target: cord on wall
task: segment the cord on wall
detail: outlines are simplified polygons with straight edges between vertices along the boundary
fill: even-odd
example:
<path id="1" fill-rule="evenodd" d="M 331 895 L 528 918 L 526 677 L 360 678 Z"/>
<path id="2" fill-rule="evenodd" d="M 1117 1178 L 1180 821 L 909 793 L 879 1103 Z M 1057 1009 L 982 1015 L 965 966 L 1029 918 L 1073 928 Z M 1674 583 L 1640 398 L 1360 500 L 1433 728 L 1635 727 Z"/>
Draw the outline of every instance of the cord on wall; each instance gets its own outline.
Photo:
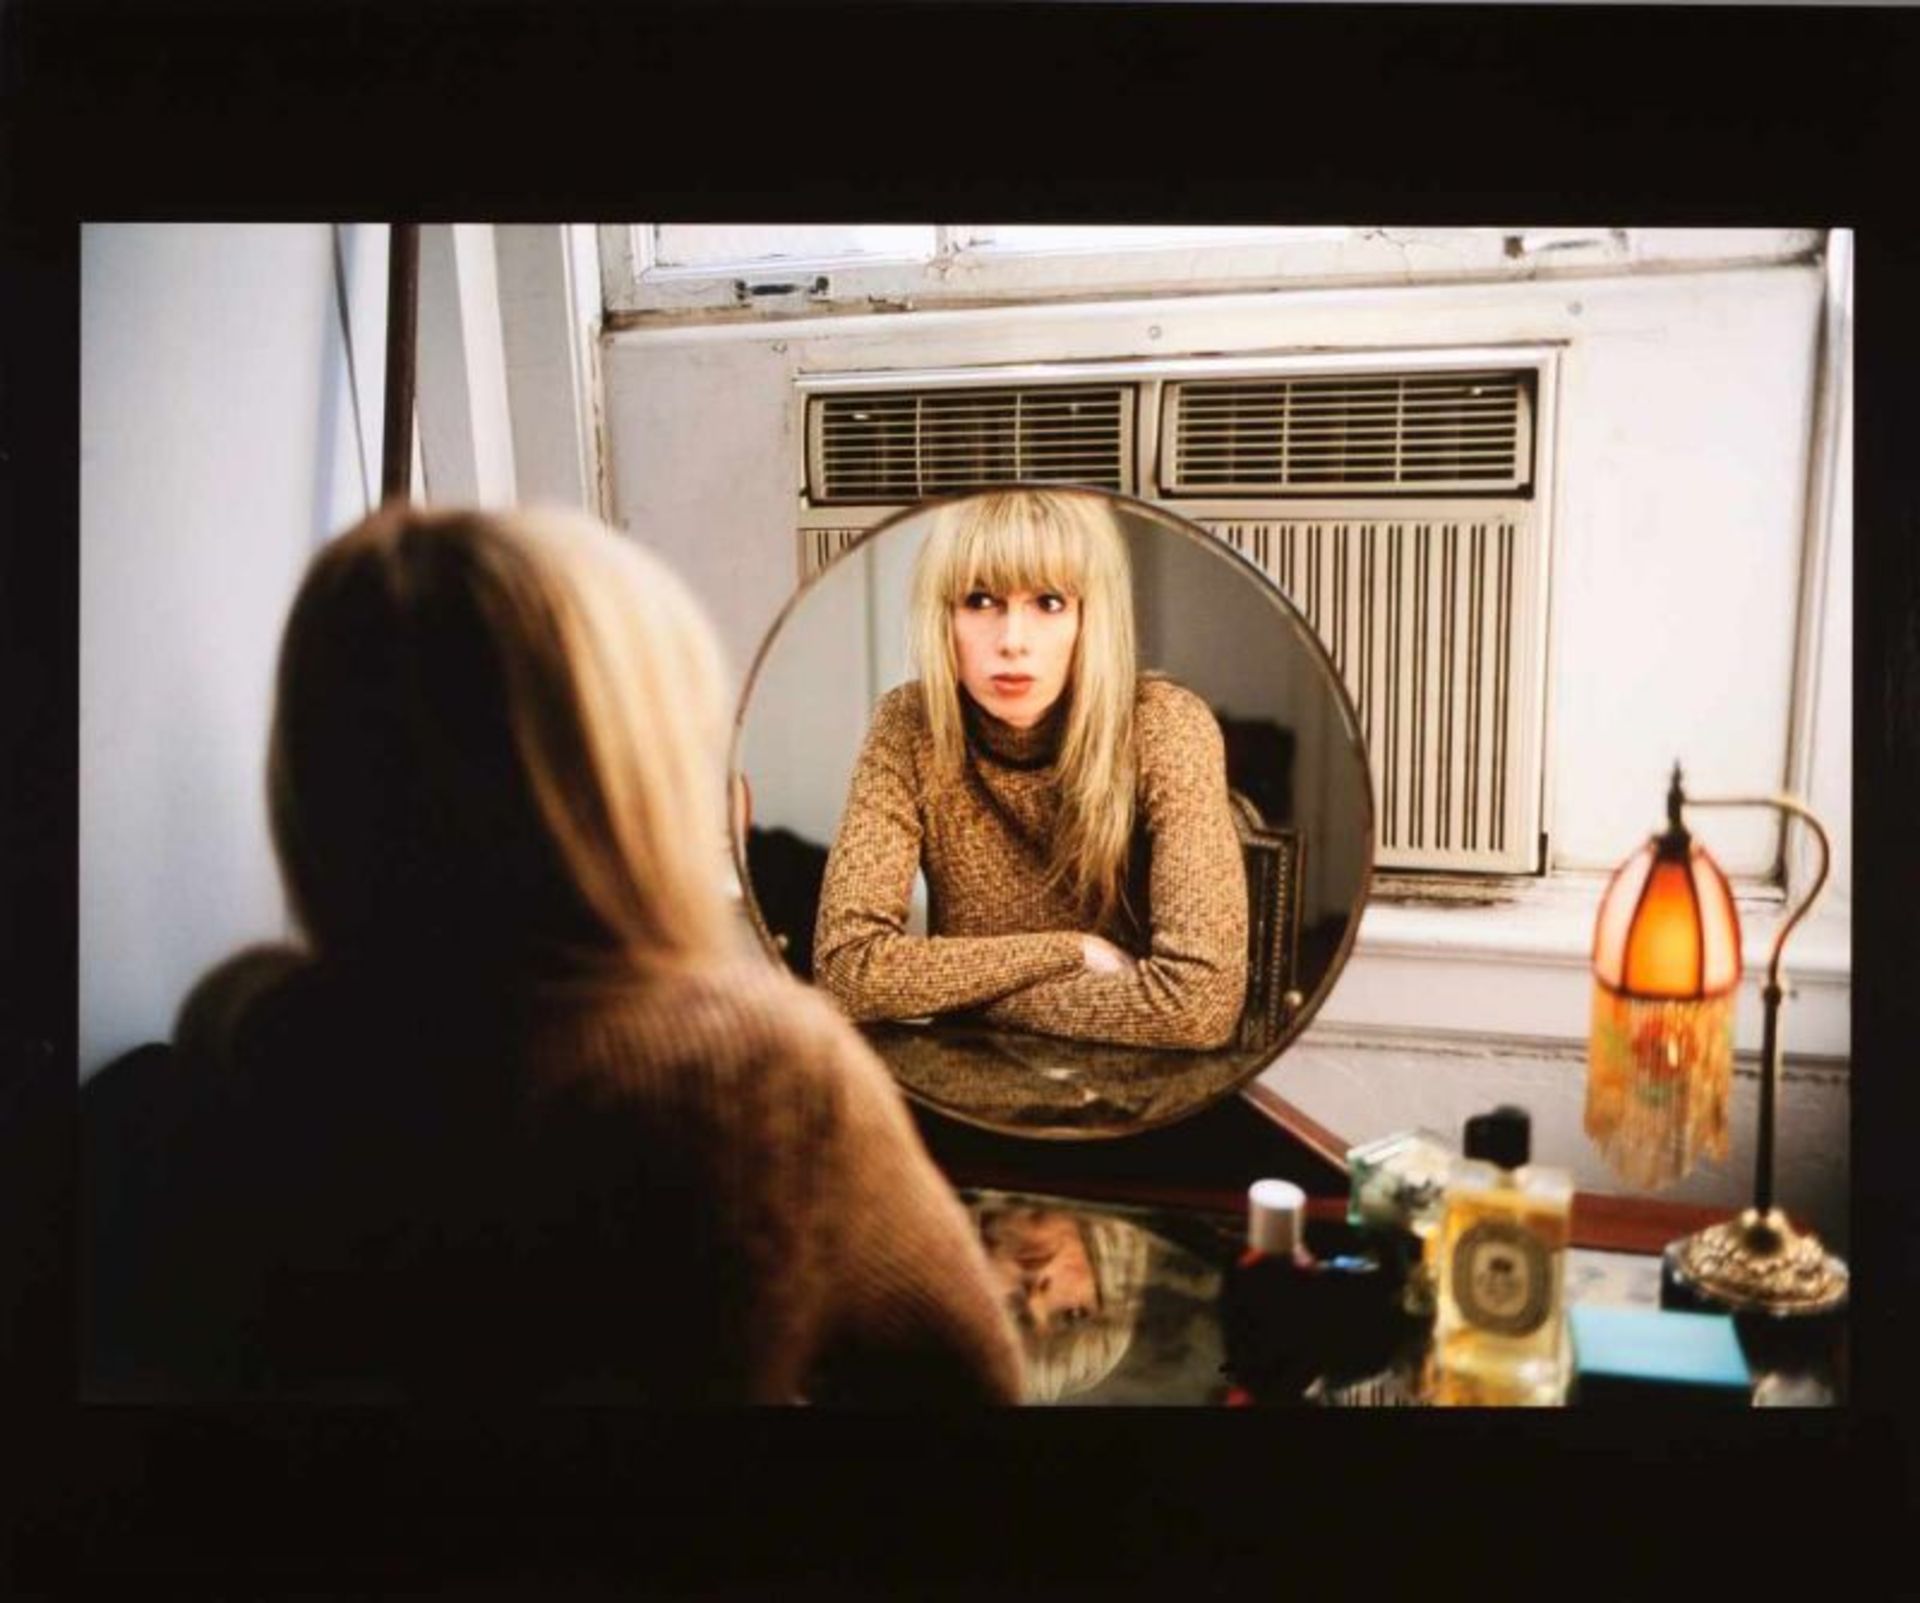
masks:
<path id="1" fill-rule="evenodd" d="M 353 434 L 363 498 L 363 514 L 373 510 L 372 487 L 365 450 L 363 414 L 357 378 L 353 333 L 341 225 L 335 223 L 331 228 L 336 299 L 346 363 Z"/>

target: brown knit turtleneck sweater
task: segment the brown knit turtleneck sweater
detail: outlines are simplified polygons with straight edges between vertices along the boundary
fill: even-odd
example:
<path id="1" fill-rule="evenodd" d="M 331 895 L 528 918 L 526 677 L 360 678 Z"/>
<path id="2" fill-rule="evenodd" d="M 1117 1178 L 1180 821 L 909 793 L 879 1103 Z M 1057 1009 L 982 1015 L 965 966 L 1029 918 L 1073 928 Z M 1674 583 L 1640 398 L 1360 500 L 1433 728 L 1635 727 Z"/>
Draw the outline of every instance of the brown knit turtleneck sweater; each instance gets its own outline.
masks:
<path id="1" fill-rule="evenodd" d="M 610 975 L 518 990 L 392 975 L 356 978 L 279 948 L 234 958 L 203 981 L 183 1011 L 173 1059 L 162 1182 L 124 1217 L 141 1240 L 120 1245 L 145 1279 L 130 1300 L 146 1329 L 121 1334 L 123 1392 L 681 1402 L 1017 1401 L 1022 1377 L 1018 1344 L 965 1211 L 927 1156 L 889 1074 L 845 1021 L 806 987 L 755 962 L 653 979 Z"/>
<path id="2" fill-rule="evenodd" d="M 1088 927 L 1068 890 L 1048 885 L 1049 847 L 1060 801 L 1051 770 L 1059 739 L 1060 707 L 1027 732 L 1015 730 L 968 705 L 968 761 L 957 777 L 939 773 L 919 683 L 903 684 L 881 699 L 868 732 L 824 879 L 815 943 L 815 978 L 856 1020 L 891 1019 L 977 1008 L 992 1022 L 1064 1037 L 1144 1046 L 1207 1048 L 1232 1038 L 1244 996 L 1247 933 L 1244 867 L 1227 796 L 1223 736 L 1203 700 L 1166 679 L 1140 680 L 1133 724 L 1137 763 L 1136 841 L 1145 845 L 1146 868 L 1130 877 L 1128 896 L 1147 938 L 1119 920 L 1095 930 L 1139 959 L 1126 973 L 1102 974 L 1086 969 L 1079 932 Z M 929 891 L 929 937 L 905 933 L 914 873 L 924 867 Z"/>

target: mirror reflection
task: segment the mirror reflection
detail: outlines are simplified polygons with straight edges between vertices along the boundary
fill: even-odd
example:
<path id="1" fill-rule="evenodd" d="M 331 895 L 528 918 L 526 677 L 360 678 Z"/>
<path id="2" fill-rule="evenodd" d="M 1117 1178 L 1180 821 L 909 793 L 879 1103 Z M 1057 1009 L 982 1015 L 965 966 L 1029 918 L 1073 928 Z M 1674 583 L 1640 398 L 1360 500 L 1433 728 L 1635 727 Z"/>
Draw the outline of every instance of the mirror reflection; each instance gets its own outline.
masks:
<path id="1" fill-rule="evenodd" d="M 1277 589 L 1213 537 L 1145 504 L 1095 491 L 1017 486 L 928 505 L 881 527 L 797 596 L 763 647 L 743 704 L 735 751 L 745 825 L 737 844 L 751 908 L 768 942 L 863 1025 L 908 1091 L 970 1121 L 1033 1134 L 1117 1134 L 1183 1117 L 1256 1074 L 1311 1015 L 1350 943 L 1371 865 L 1371 795 L 1354 713 L 1321 647 Z"/>
<path id="2" fill-rule="evenodd" d="M 1022 1401 L 1031 1404 L 1217 1404 L 1224 1392 L 1218 1307 L 1221 1277 L 1216 1241 L 1180 1243 L 1165 1233 L 1170 1223 L 1157 1216 L 1046 1197 L 978 1190 L 964 1197 L 993 1276 L 1021 1338 L 1026 1376 Z"/>
<path id="3" fill-rule="evenodd" d="M 1206 1048 L 1224 1045 L 1236 1027 L 1246 988 L 1246 891 L 1228 793 L 1221 730 L 1203 701 L 1167 677 L 1138 674 L 1130 570 L 1117 518 L 1098 495 L 1014 489 L 949 504 L 934 512 L 910 579 L 907 622 L 915 678 L 882 696 L 870 722 L 824 874 L 813 955 L 815 980 L 857 1020 L 890 1020 L 968 1011 L 989 1022 L 1074 1039 L 1155 1047 Z M 916 872 L 926 879 L 928 935 L 906 930 Z"/>

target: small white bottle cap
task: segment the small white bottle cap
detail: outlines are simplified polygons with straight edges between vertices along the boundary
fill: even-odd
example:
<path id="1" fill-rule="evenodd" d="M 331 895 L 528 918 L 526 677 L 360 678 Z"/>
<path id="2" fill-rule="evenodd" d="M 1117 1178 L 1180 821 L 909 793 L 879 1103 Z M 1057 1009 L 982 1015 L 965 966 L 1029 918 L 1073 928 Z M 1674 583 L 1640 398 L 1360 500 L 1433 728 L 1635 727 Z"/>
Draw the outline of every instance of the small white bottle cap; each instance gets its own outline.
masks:
<path id="1" fill-rule="evenodd" d="M 1264 1254 L 1290 1254 L 1301 1241 L 1303 1216 L 1306 1199 L 1304 1191 L 1297 1184 L 1277 1179 L 1264 1179 L 1253 1182 L 1248 1191 L 1248 1246 Z"/>

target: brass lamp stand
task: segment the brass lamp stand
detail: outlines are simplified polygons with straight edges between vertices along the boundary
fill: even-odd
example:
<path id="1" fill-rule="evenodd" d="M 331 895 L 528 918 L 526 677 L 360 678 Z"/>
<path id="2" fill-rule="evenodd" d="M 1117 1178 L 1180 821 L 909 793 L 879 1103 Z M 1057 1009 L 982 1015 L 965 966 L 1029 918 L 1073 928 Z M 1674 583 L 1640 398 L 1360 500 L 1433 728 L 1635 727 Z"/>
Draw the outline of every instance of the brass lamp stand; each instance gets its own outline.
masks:
<path id="1" fill-rule="evenodd" d="M 1706 1228 L 1669 1245 L 1665 1255 L 1667 1273 L 1696 1300 L 1735 1312 L 1794 1317 L 1831 1313 L 1846 1303 L 1849 1273 L 1841 1260 L 1828 1252 L 1815 1233 L 1796 1229 L 1773 1201 L 1773 1173 L 1778 1081 L 1780 1072 L 1779 1013 L 1784 994 L 1779 976 L 1785 940 L 1823 888 L 1830 866 L 1830 845 L 1825 829 L 1810 810 L 1789 796 L 1686 798 L 1676 764 L 1669 797 L 1669 814 L 1676 817 L 1678 807 L 1768 807 L 1805 822 L 1819 847 L 1818 868 L 1809 892 L 1783 921 L 1774 937 L 1765 986 L 1754 1204 L 1734 1219 Z"/>

